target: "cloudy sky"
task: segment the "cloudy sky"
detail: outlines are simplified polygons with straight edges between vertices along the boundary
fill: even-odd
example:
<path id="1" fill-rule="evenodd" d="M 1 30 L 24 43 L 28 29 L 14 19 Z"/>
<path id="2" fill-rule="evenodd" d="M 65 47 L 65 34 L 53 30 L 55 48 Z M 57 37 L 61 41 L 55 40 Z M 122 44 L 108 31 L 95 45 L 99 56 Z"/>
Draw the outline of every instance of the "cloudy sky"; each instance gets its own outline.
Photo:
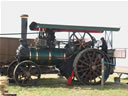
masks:
<path id="1" fill-rule="evenodd" d="M 114 40 L 114 48 L 128 48 L 128 44 L 125 43 L 128 41 L 128 3 L 126 0 L 125 2 L 119 1 L 111 1 L 107 2 L 103 1 L 104 2 L 98 1 L 80 1 L 82 2 L 76 1 L 60 1 L 62 2 L 56 1 L 37 1 L 39 2 L 33 1 L 22 1 L 18 2 L 14 1 L 4 1 L 2 2 L 1 3 L 1 33 L 10 33 L 15 32 L 19 33 L 21 29 L 21 23 L 20 16 L 23 14 L 28 14 L 29 16 L 28 24 L 29 24 L 33 21 L 39 22 L 39 23 L 58 24 L 73 25 L 92 26 L 112 27 L 117 27 L 121 28 L 119 32 L 114 32 L 113 36 Z M 102 35 L 103 34 L 101 34 L 100 34 L 96 36 L 98 40 Z M 20 37 L 18 36 L 12 36 L 15 37 Z M 29 32 L 31 31 L 29 30 L 28 30 Z M 64 37 L 65 36 L 61 37 L 64 38 Z"/>

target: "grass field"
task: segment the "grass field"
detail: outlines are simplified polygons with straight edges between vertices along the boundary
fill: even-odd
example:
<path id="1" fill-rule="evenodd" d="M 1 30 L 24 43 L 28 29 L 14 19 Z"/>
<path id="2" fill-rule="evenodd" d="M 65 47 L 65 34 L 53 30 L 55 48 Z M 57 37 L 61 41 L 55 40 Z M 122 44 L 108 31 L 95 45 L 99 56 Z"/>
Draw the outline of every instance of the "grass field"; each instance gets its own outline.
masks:
<path id="1" fill-rule="evenodd" d="M 114 81 L 114 77 L 118 76 L 115 74 L 109 77 L 109 78 L 105 84 L 104 88 L 100 88 L 102 87 L 100 85 L 92 86 L 87 85 L 83 85 L 78 82 L 73 82 L 72 85 L 67 87 L 66 84 L 67 80 L 66 79 L 58 78 L 59 77 L 55 74 L 51 75 L 43 75 L 41 80 L 39 82 L 39 86 L 29 87 L 21 87 L 15 84 L 9 84 L 9 85 L 6 89 L 11 93 L 16 93 L 17 95 L 18 96 L 128 96 L 128 85 L 124 84 L 115 84 Z M 121 82 L 124 83 L 128 82 L 128 78 L 124 79 L 122 79 Z"/>

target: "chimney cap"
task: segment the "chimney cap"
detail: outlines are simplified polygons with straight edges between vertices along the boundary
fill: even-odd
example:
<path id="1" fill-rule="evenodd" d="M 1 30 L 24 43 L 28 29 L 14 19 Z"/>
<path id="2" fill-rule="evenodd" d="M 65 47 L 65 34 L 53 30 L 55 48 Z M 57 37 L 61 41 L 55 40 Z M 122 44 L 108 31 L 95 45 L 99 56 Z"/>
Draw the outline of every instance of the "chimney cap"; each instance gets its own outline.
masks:
<path id="1" fill-rule="evenodd" d="M 27 14 L 23 14 L 22 16 L 21 14 L 21 18 L 27 18 L 29 16 Z"/>

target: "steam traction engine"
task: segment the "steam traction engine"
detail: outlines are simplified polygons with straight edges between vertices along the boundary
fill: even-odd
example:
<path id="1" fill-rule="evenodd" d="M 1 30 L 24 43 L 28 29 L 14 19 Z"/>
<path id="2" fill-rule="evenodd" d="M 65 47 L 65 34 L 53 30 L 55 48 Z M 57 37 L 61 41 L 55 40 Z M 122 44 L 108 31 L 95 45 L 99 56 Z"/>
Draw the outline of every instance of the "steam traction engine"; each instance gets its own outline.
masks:
<path id="1" fill-rule="evenodd" d="M 81 83 L 88 84 L 93 84 L 91 85 L 99 84 L 101 81 L 101 58 L 104 58 L 105 62 L 112 62 L 113 60 L 107 56 L 108 55 L 101 50 L 94 48 L 96 42 L 95 38 L 89 33 L 101 33 L 105 31 L 119 31 L 119 28 L 98 27 L 78 26 L 73 26 L 45 24 L 41 24 L 34 22 L 31 23 L 29 27 L 30 27 L 30 30 L 35 31 L 39 31 L 39 35 L 37 39 L 35 41 L 35 46 L 28 46 L 27 41 L 27 15 L 22 15 L 21 17 L 22 23 L 21 34 L 20 45 L 18 49 L 17 48 L 16 60 L 13 61 L 10 65 L 8 69 L 8 76 L 13 79 L 17 83 L 22 86 L 30 85 L 34 85 L 35 84 L 39 81 L 41 73 L 42 68 L 42 66 L 54 65 L 57 69 L 58 68 L 62 76 L 65 76 L 68 80 L 71 76 L 75 76 Z M 58 46 L 60 42 L 56 41 L 55 33 L 57 32 L 71 32 L 68 42 L 64 45 L 64 48 L 61 48 Z M 113 68 L 113 66 L 109 65 L 105 65 L 105 75 L 104 80 L 106 81 L 108 77 L 112 72 Z M 62 40 L 61 43 L 63 43 Z"/>

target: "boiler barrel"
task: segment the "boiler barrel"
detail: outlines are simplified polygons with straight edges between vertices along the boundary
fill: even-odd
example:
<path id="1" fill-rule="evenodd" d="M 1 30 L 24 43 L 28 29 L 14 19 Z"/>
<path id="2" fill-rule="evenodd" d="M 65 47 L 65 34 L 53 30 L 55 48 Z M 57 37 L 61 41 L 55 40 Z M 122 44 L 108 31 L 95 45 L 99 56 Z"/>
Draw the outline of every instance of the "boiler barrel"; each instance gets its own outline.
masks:
<path id="1" fill-rule="evenodd" d="M 30 48 L 29 57 L 29 59 L 39 64 L 51 64 L 56 65 L 61 63 L 65 61 L 66 57 L 65 50 L 64 49 L 60 49 L 56 48 L 50 49 L 46 48 L 48 49 L 44 48 L 39 48 L 41 49 L 34 48 Z"/>

